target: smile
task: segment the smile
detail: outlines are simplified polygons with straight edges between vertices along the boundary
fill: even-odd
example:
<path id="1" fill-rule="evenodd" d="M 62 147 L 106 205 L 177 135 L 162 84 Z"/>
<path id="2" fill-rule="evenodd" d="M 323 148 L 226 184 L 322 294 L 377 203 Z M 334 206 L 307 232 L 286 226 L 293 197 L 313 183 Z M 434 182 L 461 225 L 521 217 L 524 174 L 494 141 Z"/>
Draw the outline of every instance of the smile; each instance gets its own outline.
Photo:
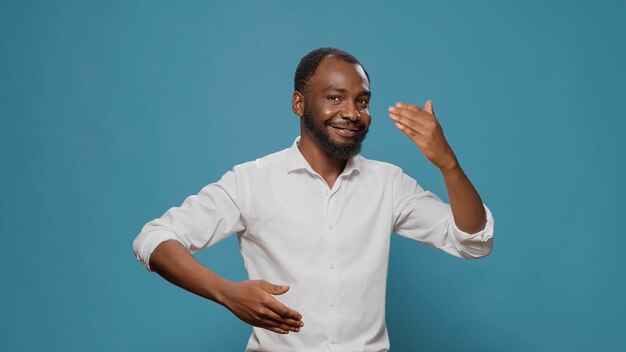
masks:
<path id="1" fill-rule="evenodd" d="M 332 130 L 341 136 L 346 137 L 352 137 L 356 135 L 358 131 L 342 128 L 334 127 L 336 126 L 329 125 L 329 128 L 330 126 Z"/>

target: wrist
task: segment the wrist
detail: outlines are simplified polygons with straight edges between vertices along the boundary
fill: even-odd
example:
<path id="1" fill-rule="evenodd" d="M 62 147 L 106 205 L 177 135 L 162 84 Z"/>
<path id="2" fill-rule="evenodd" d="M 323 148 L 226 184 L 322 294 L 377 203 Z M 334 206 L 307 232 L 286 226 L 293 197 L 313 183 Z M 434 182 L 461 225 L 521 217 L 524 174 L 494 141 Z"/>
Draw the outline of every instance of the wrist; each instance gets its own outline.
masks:
<path id="1" fill-rule="evenodd" d="M 208 298 L 221 305 L 225 306 L 227 298 L 227 294 L 232 286 L 233 282 L 230 281 L 223 278 L 219 278 L 212 284 L 207 288 L 208 294 Z"/>
<path id="2" fill-rule="evenodd" d="M 457 159 L 455 157 L 451 159 L 451 160 L 439 167 L 440 172 L 444 174 L 448 173 L 457 172 L 460 170 L 460 165 Z"/>

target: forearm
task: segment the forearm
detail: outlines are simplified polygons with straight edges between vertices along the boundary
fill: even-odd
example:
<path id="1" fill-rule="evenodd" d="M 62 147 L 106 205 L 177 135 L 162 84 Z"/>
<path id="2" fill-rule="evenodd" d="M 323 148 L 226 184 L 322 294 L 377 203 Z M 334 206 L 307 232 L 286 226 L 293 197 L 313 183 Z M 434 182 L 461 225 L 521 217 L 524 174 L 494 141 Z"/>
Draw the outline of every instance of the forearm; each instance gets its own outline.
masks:
<path id="1" fill-rule="evenodd" d="M 447 191 L 449 200 L 455 223 L 460 230 L 471 234 L 476 233 L 484 229 L 486 224 L 486 215 L 481 198 L 476 190 L 459 165 L 457 160 L 451 166 L 440 170 L 443 176 Z"/>
<path id="2" fill-rule="evenodd" d="M 184 289 L 200 296 L 222 304 L 223 293 L 231 282 L 227 280 L 205 267 L 194 258 L 181 243 L 175 240 L 168 240 L 159 244 L 150 256 L 150 268 L 168 281 Z"/>

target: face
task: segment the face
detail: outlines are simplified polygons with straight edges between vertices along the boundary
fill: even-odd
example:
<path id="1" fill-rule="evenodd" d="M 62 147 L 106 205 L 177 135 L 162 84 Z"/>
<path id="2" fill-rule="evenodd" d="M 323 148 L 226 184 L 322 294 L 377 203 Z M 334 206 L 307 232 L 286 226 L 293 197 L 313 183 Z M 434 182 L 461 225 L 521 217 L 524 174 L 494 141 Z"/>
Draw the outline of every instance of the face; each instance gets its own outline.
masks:
<path id="1" fill-rule="evenodd" d="M 341 159 L 348 159 L 356 155 L 360 151 L 362 142 L 365 138 L 371 122 L 369 110 L 370 93 L 369 88 L 369 82 L 361 66 L 331 57 L 326 57 L 320 63 L 315 73 L 308 82 L 304 91 L 304 106 L 302 116 L 302 122 L 309 134 L 326 153 Z"/>

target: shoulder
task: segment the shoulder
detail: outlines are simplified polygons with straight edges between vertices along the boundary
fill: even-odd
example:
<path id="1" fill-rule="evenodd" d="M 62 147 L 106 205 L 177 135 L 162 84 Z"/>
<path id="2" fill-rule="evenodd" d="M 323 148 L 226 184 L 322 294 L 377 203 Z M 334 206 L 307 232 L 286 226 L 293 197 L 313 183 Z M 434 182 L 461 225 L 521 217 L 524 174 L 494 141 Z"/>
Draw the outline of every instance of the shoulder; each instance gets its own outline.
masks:
<path id="1" fill-rule="evenodd" d="M 393 184 L 399 182 L 398 180 L 402 178 L 403 170 L 398 166 L 388 162 L 366 158 L 359 154 L 358 158 L 360 169 L 360 179 L 368 182 L 371 186 L 384 184 L 393 187 Z"/>
<path id="2" fill-rule="evenodd" d="M 286 149 L 284 150 L 278 151 L 253 160 L 248 161 L 235 164 L 233 167 L 224 174 L 219 182 L 226 188 L 237 189 L 247 195 L 251 185 L 256 184 L 264 179 L 271 179 L 270 174 L 275 173 L 279 165 L 284 165 L 284 160 Z"/>
<path id="3" fill-rule="evenodd" d="M 365 157 L 359 154 L 357 156 L 359 163 L 361 169 L 363 173 L 375 173 L 380 174 L 382 173 L 391 176 L 397 173 L 402 172 L 402 169 L 398 166 L 388 162 L 371 159 Z"/>
<path id="4" fill-rule="evenodd" d="M 233 167 L 233 171 L 237 173 L 244 174 L 253 173 L 261 171 L 268 171 L 275 168 L 280 167 L 284 167 L 285 159 L 287 154 L 288 148 L 286 148 L 261 157 L 256 159 L 237 164 Z"/>

